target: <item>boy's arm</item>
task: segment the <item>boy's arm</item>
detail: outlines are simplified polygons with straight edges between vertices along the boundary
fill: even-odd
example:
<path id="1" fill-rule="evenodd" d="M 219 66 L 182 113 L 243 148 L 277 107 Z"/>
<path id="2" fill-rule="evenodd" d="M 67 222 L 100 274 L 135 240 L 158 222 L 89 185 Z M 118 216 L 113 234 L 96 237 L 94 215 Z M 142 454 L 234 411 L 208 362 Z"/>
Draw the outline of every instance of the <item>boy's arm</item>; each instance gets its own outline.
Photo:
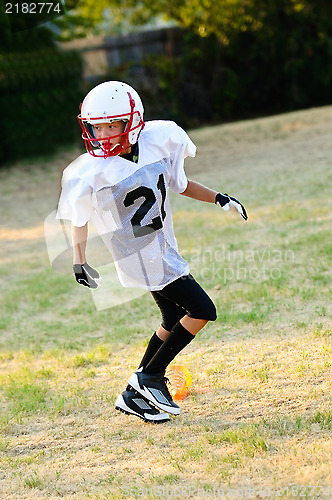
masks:
<path id="1" fill-rule="evenodd" d="M 86 256 L 85 254 L 87 241 L 88 231 L 88 222 L 84 226 L 80 227 L 72 225 L 73 254 L 73 264 L 84 264 L 86 261 Z"/>
<path id="2" fill-rule="evenodd" d="M 188 180 L 187 187 L 185 191 L 180 194 L 197 200 L 206 202 L 215 203 L 216 199 L 217 192 L 199 183 L 194 181 Z"/>
<path id="3" fill-rule="evenodd" d="M 188 180 L 187 189 L 180 194 L 197 200 L 206 202 L 215 203 L 215 204 L 219 203 L 222 208 L 226 211 L 233 210 L 237 212 L 241 215 L 244 220 L 248 219 L 246 211 L 244 207 L 237 199 L 232 197 L 227 194 L 222 194 L 194 181 Z"/>
<path id="4" fill-rule="evenodd" d="M 86 261 L 86 250 L 88 231 L 88 222 L 84 226 L 80 227 L 76 226 L 72 226 L 73 254 L 73 269 L 77 283 L 81 284 L 90 288 L 97 288 L 98 284 L 95 280 L 100 277 L 99 273 L 94 269 L 89 266 Z"/>

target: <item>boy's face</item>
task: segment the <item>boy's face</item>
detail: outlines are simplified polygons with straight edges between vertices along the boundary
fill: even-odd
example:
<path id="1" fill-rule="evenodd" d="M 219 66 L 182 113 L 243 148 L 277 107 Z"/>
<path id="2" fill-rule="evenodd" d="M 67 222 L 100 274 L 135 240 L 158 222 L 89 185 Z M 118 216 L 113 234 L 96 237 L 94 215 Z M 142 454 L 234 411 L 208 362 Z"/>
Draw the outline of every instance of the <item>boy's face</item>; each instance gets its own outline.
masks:
<path id="1" fill-rule="evenodd" d="M 103 145 L 108 145 L 108 138 L 114 138 L 110 143 L 110 148 L 114 147 L 117 144 L 121 142 L 121 137 L 116 137 L 121 135 L 124 131 L 125 127 L 125 122 L 121 120 L 117 121 L 114 121 L 110 123 L 100 123 L 93 125 L 93 128 L 96 139 Z M 105 139 L 105 141 L 102 140 Z"/>

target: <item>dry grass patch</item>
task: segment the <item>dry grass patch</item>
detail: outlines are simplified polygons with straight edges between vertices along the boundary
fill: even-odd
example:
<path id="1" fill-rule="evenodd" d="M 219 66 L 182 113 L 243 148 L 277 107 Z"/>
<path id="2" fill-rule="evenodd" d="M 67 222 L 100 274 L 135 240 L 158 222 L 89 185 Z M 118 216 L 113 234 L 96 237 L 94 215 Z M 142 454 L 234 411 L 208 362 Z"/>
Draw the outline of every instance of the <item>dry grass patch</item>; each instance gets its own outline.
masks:
<path id="1" fill-rule="evenodd" d="M 142 355 L 147 341 L 160 320 L 149 293 L 126 304 L 97 312 L 89 291 L 78 287 L 70 274 L 59 274 L 50 268 L 41 229 L 45 218 L 56 207 L 61 169 L 78 154 L 77 150 L 64 152 L 51 159 L 16 165 L 1 173 L 0 269 L 4 286 L 0 307 L 0 496 L 6 500 L 63 498 L 71 500 L 125 498 L 187 497 L 206 498 L 214 494 L 222 498 L 277 498 L 284 497 L 327 498 L 332 495 L 331 472 L 332 441 L 331 282 L 331 159 L 332 107 L 195 130 L 191 135 L 198 146 L 198 159 L 186 162 L 189 177 L 236 196 L 246 205 L 250 219 L 246 223 L 213 207 L 172 195 L 175 225 L 181 252 L 190 262 L 193 273 L 214 298 L 219 314 L 216 324 L 209 324 L 176 360 L 190 368 L 194 380 L 189 397 L 181 402 L 182 413 L 167 424 L 152 426 L 114 411 L 114 402 Z M 98 267 L 97 258 L 104 259 L 104 253 L 94 241 L 90 264 Z"/>

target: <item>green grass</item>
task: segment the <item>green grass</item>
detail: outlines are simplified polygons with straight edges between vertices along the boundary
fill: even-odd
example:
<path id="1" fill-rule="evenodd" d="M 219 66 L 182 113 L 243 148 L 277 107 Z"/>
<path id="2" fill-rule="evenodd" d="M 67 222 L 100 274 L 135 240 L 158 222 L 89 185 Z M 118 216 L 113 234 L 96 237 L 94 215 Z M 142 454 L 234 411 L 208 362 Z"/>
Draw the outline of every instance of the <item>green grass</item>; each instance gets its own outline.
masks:
<path id="1" fill-rule="evenodd" d="M 149 293 L 122 305 L 97 311 L 90 291 L 76 285 L 67 262 L 60 273 L 50 267 L 43 235 L 43 220 L 56 206 L 60 171 L 78 152 L 66 151 L 49 160 L 15 165 L 9 170 L 0 172 L 1 216 L 0 235 L 1 243 L 0 272 L 4 285 L 0 299 L 0 445 L 1 494 L 6 498 L 36 498 L 94 499 L 150 497 L 158 493 L 184 487 L 204 497 L 215 488 L 224 491 L 223 498 L 234 498 L 233 492 L 247 486 L 258 494 L 272 488 L 277 499 L 287 486 L 303 485 L 305 498 L 315 498 L 317 491 L 309 491 L 309 485 L 330 485 L 332 447 L 331 384 L 332 366 L 331 277 L 331 158 L 332 108 L 328 107 L 264 119 L 201 129 L 190 133 L 200 152 L 195 160 L 186 161 L 187 176 L 223 192 L 234 194 L 245 204 L 249 215 L 248 223 L 217 208 L 171 193 L 174 223 L 181 254 L 189 261 L 192 273 L 213 298 L 219 312 L 217 321 L 206 326 L 176 360 L 190 368 L 194 381 L 188 398 L 181 402 L 182 413 L 163 426 L 150 426 L 114 410 L 114 401 L 141 358 L 148 341 L 161 319 Z M 98 266 L 100 250 L 95 239 L 89 254 L 90 265 Z M 328 497 L 325 489 L 319 498 Z"/>

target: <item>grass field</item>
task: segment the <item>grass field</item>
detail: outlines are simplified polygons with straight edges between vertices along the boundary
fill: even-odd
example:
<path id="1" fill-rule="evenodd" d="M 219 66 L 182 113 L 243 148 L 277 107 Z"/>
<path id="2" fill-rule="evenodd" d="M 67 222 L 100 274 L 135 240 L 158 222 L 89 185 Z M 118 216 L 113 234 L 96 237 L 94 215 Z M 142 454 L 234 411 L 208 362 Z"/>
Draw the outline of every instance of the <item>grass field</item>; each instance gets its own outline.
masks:
<path id="1" fill-rule="evenodd" d="M 332 323 L 331 319 L 332 203 L 332 106 L 291 114 L 195 130 L 190 134 L 198 147 L 198 157 L 185 162 L 188 177 L 238 197 L 245 204 L 250 219 L 246 222 L 213 206 L 172 194 L 175 228 L 182 255 L 191 263 L 192 272 L 217 304 L 218 321 L 208 325 L 176 360 L 190 368 L 194 380 L 189 397 L 181 402 L 182 413 L 166 424 L 154 426 L 114 411 L 114 401 L 138 363 L 148 340 L 159 323 L 159 314 L 148 293 L 123 305 L 97 311 L 90 291 L 75 284 L 69 265 L 61 274 L 50 267 L 44 238 L 43 221 L 56 206 L 61 169 L 79 153 L 75 150 L 64 151 L 53 158 L 19 164 L 0 172 L 1 216 L 0 405 L 0 499 L 24 499 L 215 498 L 327 498 L 332 495 Z M 91 252 L 88 262 L 98 268 L 97 253 Z"/>

